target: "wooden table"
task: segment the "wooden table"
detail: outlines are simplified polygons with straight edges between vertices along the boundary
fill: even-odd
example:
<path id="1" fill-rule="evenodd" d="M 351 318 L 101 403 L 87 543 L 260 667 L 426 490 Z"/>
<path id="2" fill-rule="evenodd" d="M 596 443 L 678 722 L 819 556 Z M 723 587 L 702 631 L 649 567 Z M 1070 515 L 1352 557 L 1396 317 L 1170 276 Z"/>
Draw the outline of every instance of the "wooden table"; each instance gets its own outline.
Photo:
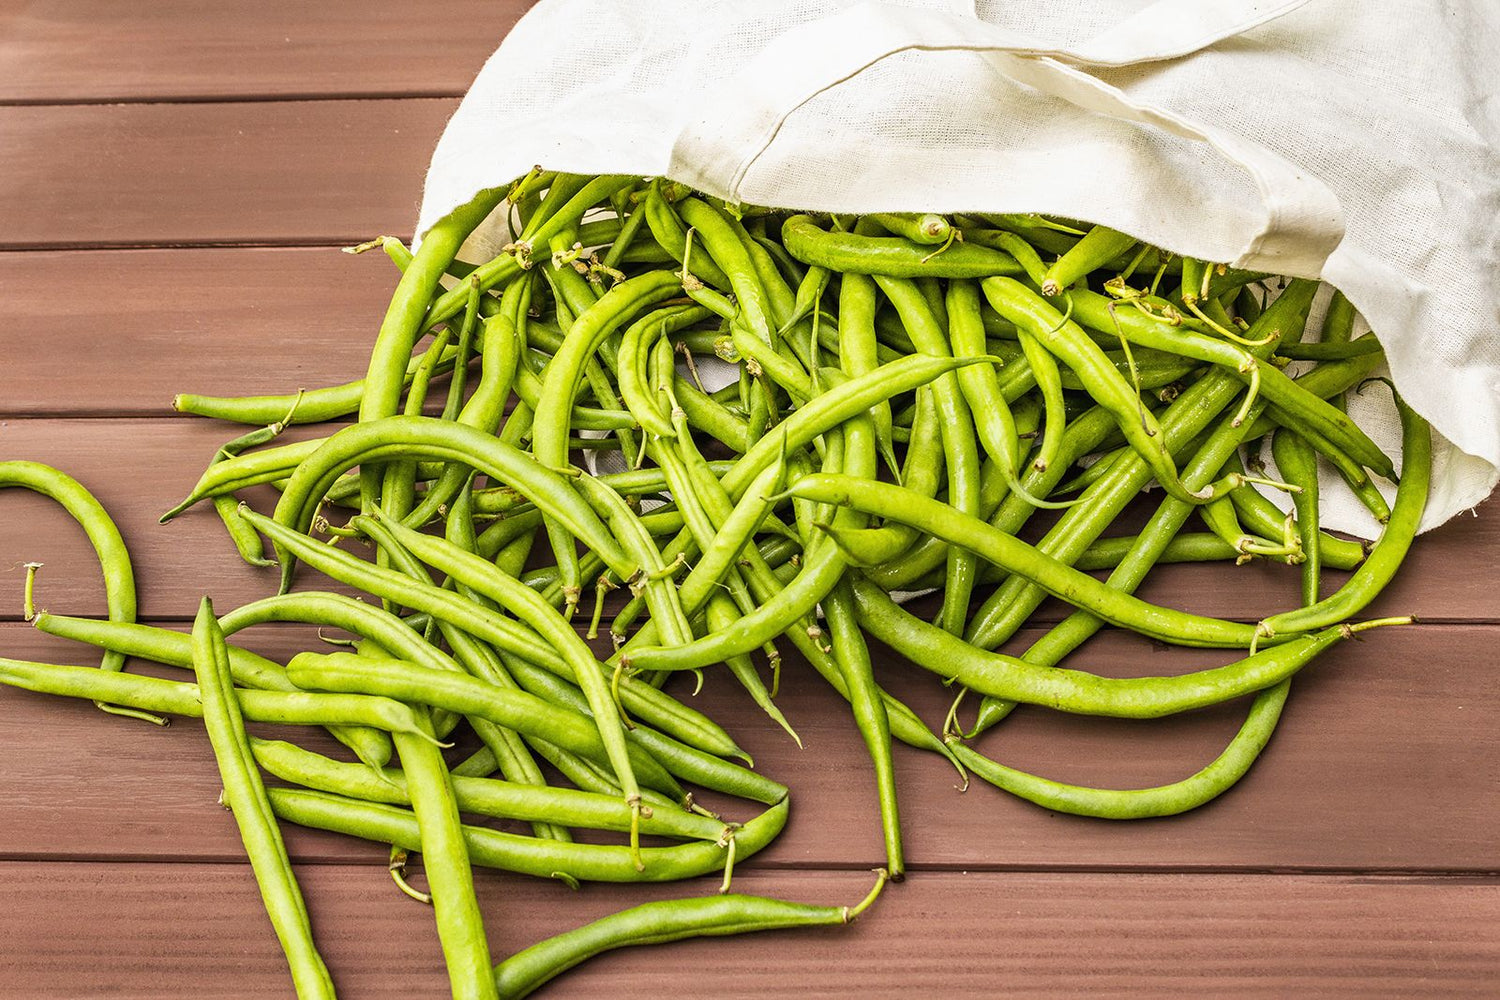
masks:
<path id="1" fill-rule="evenodd" d="M 410 234 L 428 154 L 467 83 L 526 3 L 459 0 L 446 4 L 260 2 L 253 5 L 0 0 L 0 457 L 41 459 L 74 473 L 113 511 L 136 557 L 144 619 L 183 629 L 205 591 L 225 609 L 273 591 L 273 575 L 241 565 L 208 510 L 159 527 L 155 516 L 184 493 L 218 443 L 237 432 L 169 412 L 175 390 L 259 393 L 359 376 L 395 273 L 378 254 L 352 259 L 335 248 L 381 233 Z M 1500 509 L 1493 503 L 1421 539 L 1400 578 L 1369 614 L 1418 613 L 1424 623 L 1343 645 L 1299 679 L 1279 733 L 1240 788 L 1185 818 L 1116 825 L 1052 814 L 977 784 L 962 795 L 947 764 L 897 747 L 911 875 L 854 927 L 617 952 L 563 977 L 547 996 L 981 995 L 1494 995 L 1500 967 L 1500 670 Z M 214 805 L 219 783 L 198 723 L 158 729 L 9 689 L 0 692 L 5 804 L 0 810 L 0 997 L 289 997 L 290 984 L 228 814 Z M 807 745 L 801 752 L 721 681 L 700 696 L 769 773 L 792 786 L 795 806 L 785 835 L 737 874 L 737 888 L 826 903 L 857 900 L 882 856 L 866 756 L 844 709 L 804 667 L 791 662 L 780 701 Z M 324 953 L 344 996 L 437 996 L 445 989 L 429 911 L 394 893 L 380 849 L 298 829 L 288 835 Z M 1127 787 L 1176 779 L 1217 754 L 1245 711 L 1239 704 L 1148 725 L 1021 713 L 981 743 L 990 755 L 1064 779 Z M 38 497 L 0 492 L 0 654 L 88 663 L 91 652 L 39 636 L 18 618 L 24 561 L 42 560 L 41 603 L 53 612 L 103 613 L 94 559 L 71 521 Z M 495 955 L 643 899 L 713 891 L 708 882 L 641 889 L 589 885 L 580 892 L 486 871 L 478 878 Z M 1173 567 L 1144 588 L 1151 600 L 1246 620 L 1295 601 L 1295 575 L 1274 567 Z M 1165 672 L 1204 658 L 1111 634 L 1095 642 L 1090 663 L 1110 672 Z M 932 721 L 942 717 L 945 692 L 884 657 L 881 678 Z M 284 656 L 312 640 L 308 629 L 260 627 L 250 644 Z"/>

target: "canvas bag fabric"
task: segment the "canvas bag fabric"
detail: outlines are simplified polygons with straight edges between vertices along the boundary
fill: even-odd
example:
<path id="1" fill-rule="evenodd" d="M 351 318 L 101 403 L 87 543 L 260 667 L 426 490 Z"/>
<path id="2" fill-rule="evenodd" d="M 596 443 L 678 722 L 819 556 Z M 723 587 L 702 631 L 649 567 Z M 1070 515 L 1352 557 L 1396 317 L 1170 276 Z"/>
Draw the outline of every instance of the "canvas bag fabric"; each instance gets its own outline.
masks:
<path id="1" fill-rule="evenodd" d="M 1434 480 L 1424 530 L 1478 504 L 1494 487 L 1500 462 L 1500 87 L 1490 59 L 1500 45 L 1500 5 L 1439 0 L 861 0 L 652 0 L 544 0 L 521 19 L 478 76 L 438 143 L 427 178 L 418 233 L 483 189 L 504 185 L 536 164 L 575 172 L 665 175 L 731 201 L 819 211 L 1044 212 L 1108 225 L 1183 255 L 1326 281 L 1346 294 L 1383 341 L 1397 388 L 1436 429 Z M 1389 454 L 1399 454 L 1400 431 L 1387 393 L 1374 389 L 1350 398 L 1350 413 Z M 1379 528 L 1340 484 L 1328 483 L 1323 523 L 1370 537 Z M 493 255 L 508 237 L 503 209 L 472 237 L 465 254 Z"/>

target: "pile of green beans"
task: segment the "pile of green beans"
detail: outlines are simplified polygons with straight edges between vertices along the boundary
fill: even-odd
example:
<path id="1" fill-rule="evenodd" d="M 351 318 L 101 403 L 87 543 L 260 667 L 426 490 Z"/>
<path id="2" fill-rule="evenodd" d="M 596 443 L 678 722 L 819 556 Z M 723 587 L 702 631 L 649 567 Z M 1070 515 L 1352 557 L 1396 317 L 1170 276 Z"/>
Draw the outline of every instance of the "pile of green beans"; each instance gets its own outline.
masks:
<path id="1" fill-rule="evenodd" d="M 1349 636 L 1410 618 L 1355 619 L 1393 576 L 1417 531 L 1430 483 L 1429 427 L 1396 398 L 1404 430 L 1401 472 L 1344 411 L 1384 359 L 1374 336 L 1353 337 L 1354 310 L 1336 293 L 1319 329 L 1308 329 L 1317 285 L 1180 257 L 1105 228 L 1032 215 L 815 215 L 728 204 L 664 180 L 537 171 L 448 215 L 413 250 L 387 237 L 353 250 L 384 249 L 401 271 L 363 380 L 263 397 L 177 396 L 175 409 L 254 427 L 225 444 L 168 519 L 210 500 L 246 563 L 280 566 L 280 593 L 217 617 L 206 600 L 192 637 L 135 623 L 129 557 L 109 518 L 80 485 L 41 465 L 0 462 L 0 482 L 54 496 L 89 529 L 110 586 L 109 622 L 38 613 L 37 628 L 103 648 L 105 671 L 0 659 L 0 683 L 99 701 L 114 711 L 202 716 L 299 996 L 332 993 L 279 835 L 279 821 L 330 829 L 392 845 L 392 877 L 432 907 L 456 997 L 521 996 L 594 953 L 634 944 L 848 920 L 905 871 L 892 740 L 942 755 L 961 771 L 1050 810 L 1113 820 L 1179 814 L 1226 792 L 1269 742 L 1296 672 Z M 797 743 L 796 712 L 777 702 L 779 672 L 790 649 L 846 699 L 871 759 L 887 862 L 871 898 L 850 910 L 731 895 L 645 904 L 529 948 L 496 965 L 488 950 L 471 868 L 490 866 L 562 881 L 665 881 L 722 872 L 767 845 L 786 824 L 790 796 L 672 681 L 737 684 Z M 1016 708 L 1152 719 L 1250 697 L 1245 725 L 1216 760 L 1182 780 L 1150 789 L 1071 786 L 988 759 L 977 740 Z M 1149 603 L 1134 592 L 1164 562 L 1282 563 L 1299 575 L 1301 605 L 1214 618 Z M 1104 678 L 1076 651 L 1106 625 L 1175 645 L 1239 652 L 1175 677 Z M 282 665 L 229 643 L 238 630 L 266 621 L 303 622 L 351 633 L 350 650 L 308 649 Z M 925 720 L 876 682 L 872 640 L 953 687 L 948 717 Z M 1319 471 L 1341 478 L 1385 527 L 1371 548 L 1319 528 Z M 245 721 L 325 726 L 360 762 L 245 733 Z M 508 218 L 514 240 L 490 261 L 462 260 L 466 238 L 495 211 Z M 1000 653 L 1050 595 L 1075 609 L 1019 653 Z M 120 674 L 126 655 L 196 670 L 197 683 Z M 375 601 L 295 588 L 300 566 L 358 589 Z M 278 444 L 287 425 L 350 419 L 319 438 Z M 404 884 L 404 852 L 423 852 L 430 897 Z M 269 513 L 237 503 L 239 491 L 270 485 L 280 496 Z M 937 591 L 931 619 L 913 614 L 908 596 Z M 1285 516 L 1256 486 L 1289 492 L 1294 513 Z M 1145 525 L 1122 534 L 1111 525 L 1145 505 Z M 441 751 L 461 741 L 476 749 L 462 760 Z M 1375 486 L 1397 481 L 1393 505 Z"/>

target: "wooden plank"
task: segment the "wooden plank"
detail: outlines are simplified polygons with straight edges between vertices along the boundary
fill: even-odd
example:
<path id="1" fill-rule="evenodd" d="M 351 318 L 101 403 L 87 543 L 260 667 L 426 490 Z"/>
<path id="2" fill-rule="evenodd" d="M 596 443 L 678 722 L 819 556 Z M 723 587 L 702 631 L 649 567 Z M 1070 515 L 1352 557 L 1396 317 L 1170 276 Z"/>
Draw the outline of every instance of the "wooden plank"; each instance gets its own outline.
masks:
<path id="1" fill-rule="evenodd" d="M 218 422 L 179 418 L 166 420 L 81 420 L 59 421 L 11 420 L 0 426 L 0 447 L 7 458 L 24 458 L 60 467 L 93 491 L 119 527 L 132 553 L 143 617 L 180 617 L 189 602 L 195 608 L 205 588 L 227 609 L 276 591 L 278 576 L 274 569 L 250 567 L 238 558 L 210 504 L 201 505 L 166 525 L 156 523 L 161 514 L 188 493 L 217 448 L 244 428 L 228 429 Z M 47 609 L 62 613 L 104 614 L 103 589 L 95 555 L 79 527 L 51 501 L 25 490 L 0 490 L 0 558 L 5 571 L 31 560 L 45 563 L 38 592 Z M 276 494 L 268 486 L 244 493 L 261 511 L 273 510 Z M 287 441 L 317 436 L 331 428 L 293 427 L 284 435 Z M 0 617 L 16 617 L 15 597 L 0 603 Z M 3 577 L 20 588 L 18 570 Z M 21 591 L 5 587 L 10 596 Z"/>
<path id="2" fill-rule="evenodd" d="M 1500 886 L 1493 880 L 1275 876 L 925 873 L 895 887 L 851 926 L 805 929 L 616 951 L 594 959 L 559 978 L 541 994 L 550 997 L 642 996 L 659 992 L 666 976 L 683 997 L 986 995 L 1046 995 L 1456 997 L 1489 995 L 1500 968 Z M 1 866 L 13 896 L 0 918 L 9 946 L 0 997 L 34 998 L 108 994 L 162 997 L 278 997 L 290 995 L 289 978 L 245 866 L 8 864 Z M 342 994 L 363 997 L 436 996 L 446 991 L 430 910 L 396 895 L 380 865 L 303 868 L 298 871 L 323 955 Z M 710 886 L 592 887 L 580 893 L 483 874 L 477 882 L 495 957 L 639 901 L 703 894 Z M 740 891 L 826 904 L 852 903 L 864 893 L 870 875 L 860 872 L 743 873 L 735 882 Z"/>
<path id="3" fill-rule="evenodd" d="M 7 393 L 0 407 L 6 415 L 168 415 L 173 395 L 180 392 L 226 395 L 277 393 L 338 383 L 364 376 L 371 346 L 400 273 L 381 252 L 352 257 L 332 247 L 311 248 L 13 252 L 0 254 L 0 286 L 15 291 L 0 299 L 0 326 L 16 337 L 0 352 L 7 374 Z M 392 224 L 410 225 L 408 217 L 391 217 Z"/>
<path id="4" fill-rule="evenodd" d="M 0 217 L 6 220 L 0 248 L 199 244 L 351 244 L 380 232 L 410 233 L 431 151 L 457 102 L 448 98 L 217 104 L 143 104 L 0 108 Z"/>
<path id="5" fill-rule="evenodd" d="M 0 3 L 0 102 L 20 103 L 289 98 L 313 96 L 459 96 L 520 15 L 531 6 L 530 0 L 457 0 L 437 9 L 385 0 L 310 4 L 287 0 L 228 6 L 195 0 L 163 0 L 143 7 L 101 0 L 64 0 L 46 3 Z"/>
<path id="6" fill-rule="evenodd" d="M 896 757 L 908 858 L 915 868 L 990 869 L 1026 868 L 1400 871 L 1488 871 L 1494 868 L 1493 831 L 1500 822 L 1500 678 L 1490 667 L 1500 627 L 1424 626 L 1380 632 L 1336 648 L 1303 673 L 1274 740 L 1239 787 L 1197 812 L 1166 819 L 1119 824 L 1054 814 L 977 782 L 960 795 L 956 772 L 938 757 L 897 746 Z M 240 855 L 231 818 L 215 806 L 219 782 L 199 724 L 185 719 L 165 730 L 102 715 L 90 705 L 0 688 L 0 745 L 7 748 L 7 809 L 0 812 L 0 858 L 75 858 L 229 859 Z M 724 725 L 767 773 L 792 788 L 791 821 L 783 835 L 748 867 L 874 867 L 883 857 L 868 759 L 845 706 L 795 659 L 785 666 L 780 704 L 805 743 L 801 751 L 721 673 L 710 672 L 705 692 L 694 700 L 681 686 L 672 689 Z M 1063 780 L 1109 787 L 1138 787 L 1180 779 L 1216 756 L 1243 718 L 1243 702 L 1154 722 L 1120 722 L 1022 710 L 976 745 L 1006 763 Z M 1088 651 L 1087 666 L 1112 676 L 1176 672 L 1205 662 L 1201 654 L 1110 636 Z M 952 694 L 931 678 L 881 656 L 881 681 L 936 726 Z M 0 627 L 0 656 L 57 662 L 94 663 L 98 654 L 13 624 Z M 283 661 L 301 649 L 324 648 L 308 628 L 258 627 L 244 642 Z M 378 853 L 330 836 L 300 830 L 290 839 L 299 859 L 326 861 Z M 709 796 L 730 818 L 749 819 L 754 808 Z"/>
<path id="7" fill-rule="evenodd" d="M 206 504 L 161 527 L 156 518 L 189 492 L 218 446 L 244 429 L 179 415 L 169 419 L 87 420 L 24 419 L 0 423 L 0 454 L 55 464 L 94 490 L 120 526 L 136 560 L 144 616 L 159 618 L 191 618 L 206 582 L 212 580 L 216 598 L 230 606 L 264 595 L 275 585 L 274 572 L 250 569 L 239 561 L 212 510 Z M 1491 502 L 1480 517 L 1459 517 L 1419 540 L 1392 586 L 1363 615 L 1415 614 L 1430 621 L 1496 621 L 1490 583 L 1500 576 L 1500 507 Z M 72 522 L 46 500 L 18 491 L 0 491 L 0 567 L 35 559 L 48 563 L 43 589 L 53 611 L 103 614 L 104 608 L 91 550 Z M 1295 568 L 1268 564 L 1234 567 L 1224 564 L 1161 567 L 1141 591 L 1146 600 L 1210 615 L 1249 620 L 1295 605 L 1299 578 Z M 0 620 L 17 616 L 20 575 L 0 576 Z M 270 511 L 275 495 L 266 488 L 246 494 L 258 509 Z M 1068 609 L 1054 601 L 1039 611 L 1039 621 L 1057 621 Z M 287 440 L 330 432 L 330 428 L 302 427 L 288 431 Z M 1329 572 L 1329 587 L 1346 577 Z"/>

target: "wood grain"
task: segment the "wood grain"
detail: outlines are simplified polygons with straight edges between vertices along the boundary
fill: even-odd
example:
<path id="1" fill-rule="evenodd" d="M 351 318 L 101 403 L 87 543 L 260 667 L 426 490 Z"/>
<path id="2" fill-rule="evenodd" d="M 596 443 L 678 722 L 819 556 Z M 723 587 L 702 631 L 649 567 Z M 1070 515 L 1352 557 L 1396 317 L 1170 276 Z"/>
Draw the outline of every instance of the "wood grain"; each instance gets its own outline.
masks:
<path id="1" fill-rule="evenodd" d="M 311 248 L 0 252 L 0 287 L 30 292 L 0 297 L 0 333 L 8 385 L 0 410 L 10 416 L 46 414 L 76 416 L 169 415 L 172 396 L 180 392 L 225 395 L 278 393 L 338 383 L 365 376 L 370 347 L 400 273 L 381 252 L 352 256 L 332 247 Z M 412 220 L 404 214 L 389 221 L 407 227 Z"/>
<path id="2" fill-rule="evenodd" d="M 1428 627 L 1388 630 L 1336 648 L 1302 674 L 1273 743 L 1240 785 L 1216 802 L 1179 818 L 1115 824 L 1054 814 L 976 782 L 960 795 L 956 772 L 940 758 L 897 746 L 898 775 L 909 859 L 915 868 L 1283 869 L 1487 871 L 1496 867 L 1492 834 L 1500 818 L 1500 678 L 1489 667 L 1493 627 Z M 97 858 L 115 855 L 169 860 L 238 858 L 232 820 L 214 805 L 220 784 L 198 722 L 184 719 L 165 730 L 104 716 L 90 705 L 0 688 L 0 745 L 9 747 L 6 811 L 0 813 L 0 858 Z M 806 744 L 800 751 L 721 673 L 710 673 L 704 694 L 690 701 L 724 725 L 755 759 L 759 770 L 792 788 L 793 814 L 786 832 L 749 866 L 871 867 L 883 857 L 868 758 L 846 708 L 803 663 L 786 666 L 779 703 Z M 1244 702 L 1154 722 L 1125 722 L 1063 716 L 1038 709 L 1022 711 L 976 744 L 998 760 L 1062 780 L 1111 787 L 1138 787 L 1179 779 L 1213 758 L 1240 725 Z M 1177 672 L 1204 663 L 1201 653 L 1156 648 L 1124 636 L 1105 636 L 1084 653 L 1087 667 L 1116 676 Z M 882 682 L 936 726 L 951 695 L 933 679 L 886 656 L 880 660 Z M 98 653 L 52 639 L 19 624 L 0 627 L 0 656 L 92 664 Z M 264 626 L 246 634 L 244 643 L 284 661 L 300 649 L 323 648 L 310 629 Z M 326 861 L 349 857 L 354 842 L 301 830 L 290 840 L 299 859 Z M 709 796 L 736 819 L 748 819 L 753 809 Z M 325 737 L 313 745 L 339 752 Z"/>
<path id="3" fill-rule="evenodd" d="M 521 14 L 532 5 L 530 0 L 452 0 L 440 9 L 388 0 L 310 3 L 288 0 L 229 6 L 196 0 L 158 0 L 148 5 L 119 4 L 105 0 L 55 0 L 47 3 L 0 2 L 0 102 L 21 103 L 293 98 L 312 96 L 457 96 L 464 92 L 476 72 Z"/>
<path id="4" fill-rule="evenodd" d="M 457 101 L 411 99 L 213 104 L 141 104 L 0 108 L 0 249 L 79 246 L 150 246 L 192 244 L 347 244 L 384 232 L 410 235 L 431 151 Z"/>
<path id="5" fill-rule="evenodd" d="M 608 953 L 569 972 L 536 995 L 549 998 L 653 995 L 664 988 L 683 998 L 1131 995 L 1190 996 L 1476 997 L 1490 995 L 1500 964 L 1500 885 L 1493 880 L 1141 874 L 935 873 L 888 888 L 882 900 L 853 925 L 688 942 Z M 0 865 L 13 897 L 0 919 L 9 946 L 0 997 L 33 1000 L 81 996 L 236 998 L 291 996 L 289 980 L 245 865 L 126 865 L 54 864 Z M 396 894 L 380 863 L 362 867 L 303 866 L 298 870 L 317 938 L 341 994 L 355 998 L 437 996 L 446 990 L 429 910 Z M 532 942 L 641 901 L 701 894 L 712 889 L 702 884 L 645 888 L 591 887 L 580 893 L 481 872 L 478 885 L 493 953 L 498 959 Z M 826 904 L 852 903 L 870 884 L 867 872 L 745 872 L 735 880 L 738 891 Z"/>

